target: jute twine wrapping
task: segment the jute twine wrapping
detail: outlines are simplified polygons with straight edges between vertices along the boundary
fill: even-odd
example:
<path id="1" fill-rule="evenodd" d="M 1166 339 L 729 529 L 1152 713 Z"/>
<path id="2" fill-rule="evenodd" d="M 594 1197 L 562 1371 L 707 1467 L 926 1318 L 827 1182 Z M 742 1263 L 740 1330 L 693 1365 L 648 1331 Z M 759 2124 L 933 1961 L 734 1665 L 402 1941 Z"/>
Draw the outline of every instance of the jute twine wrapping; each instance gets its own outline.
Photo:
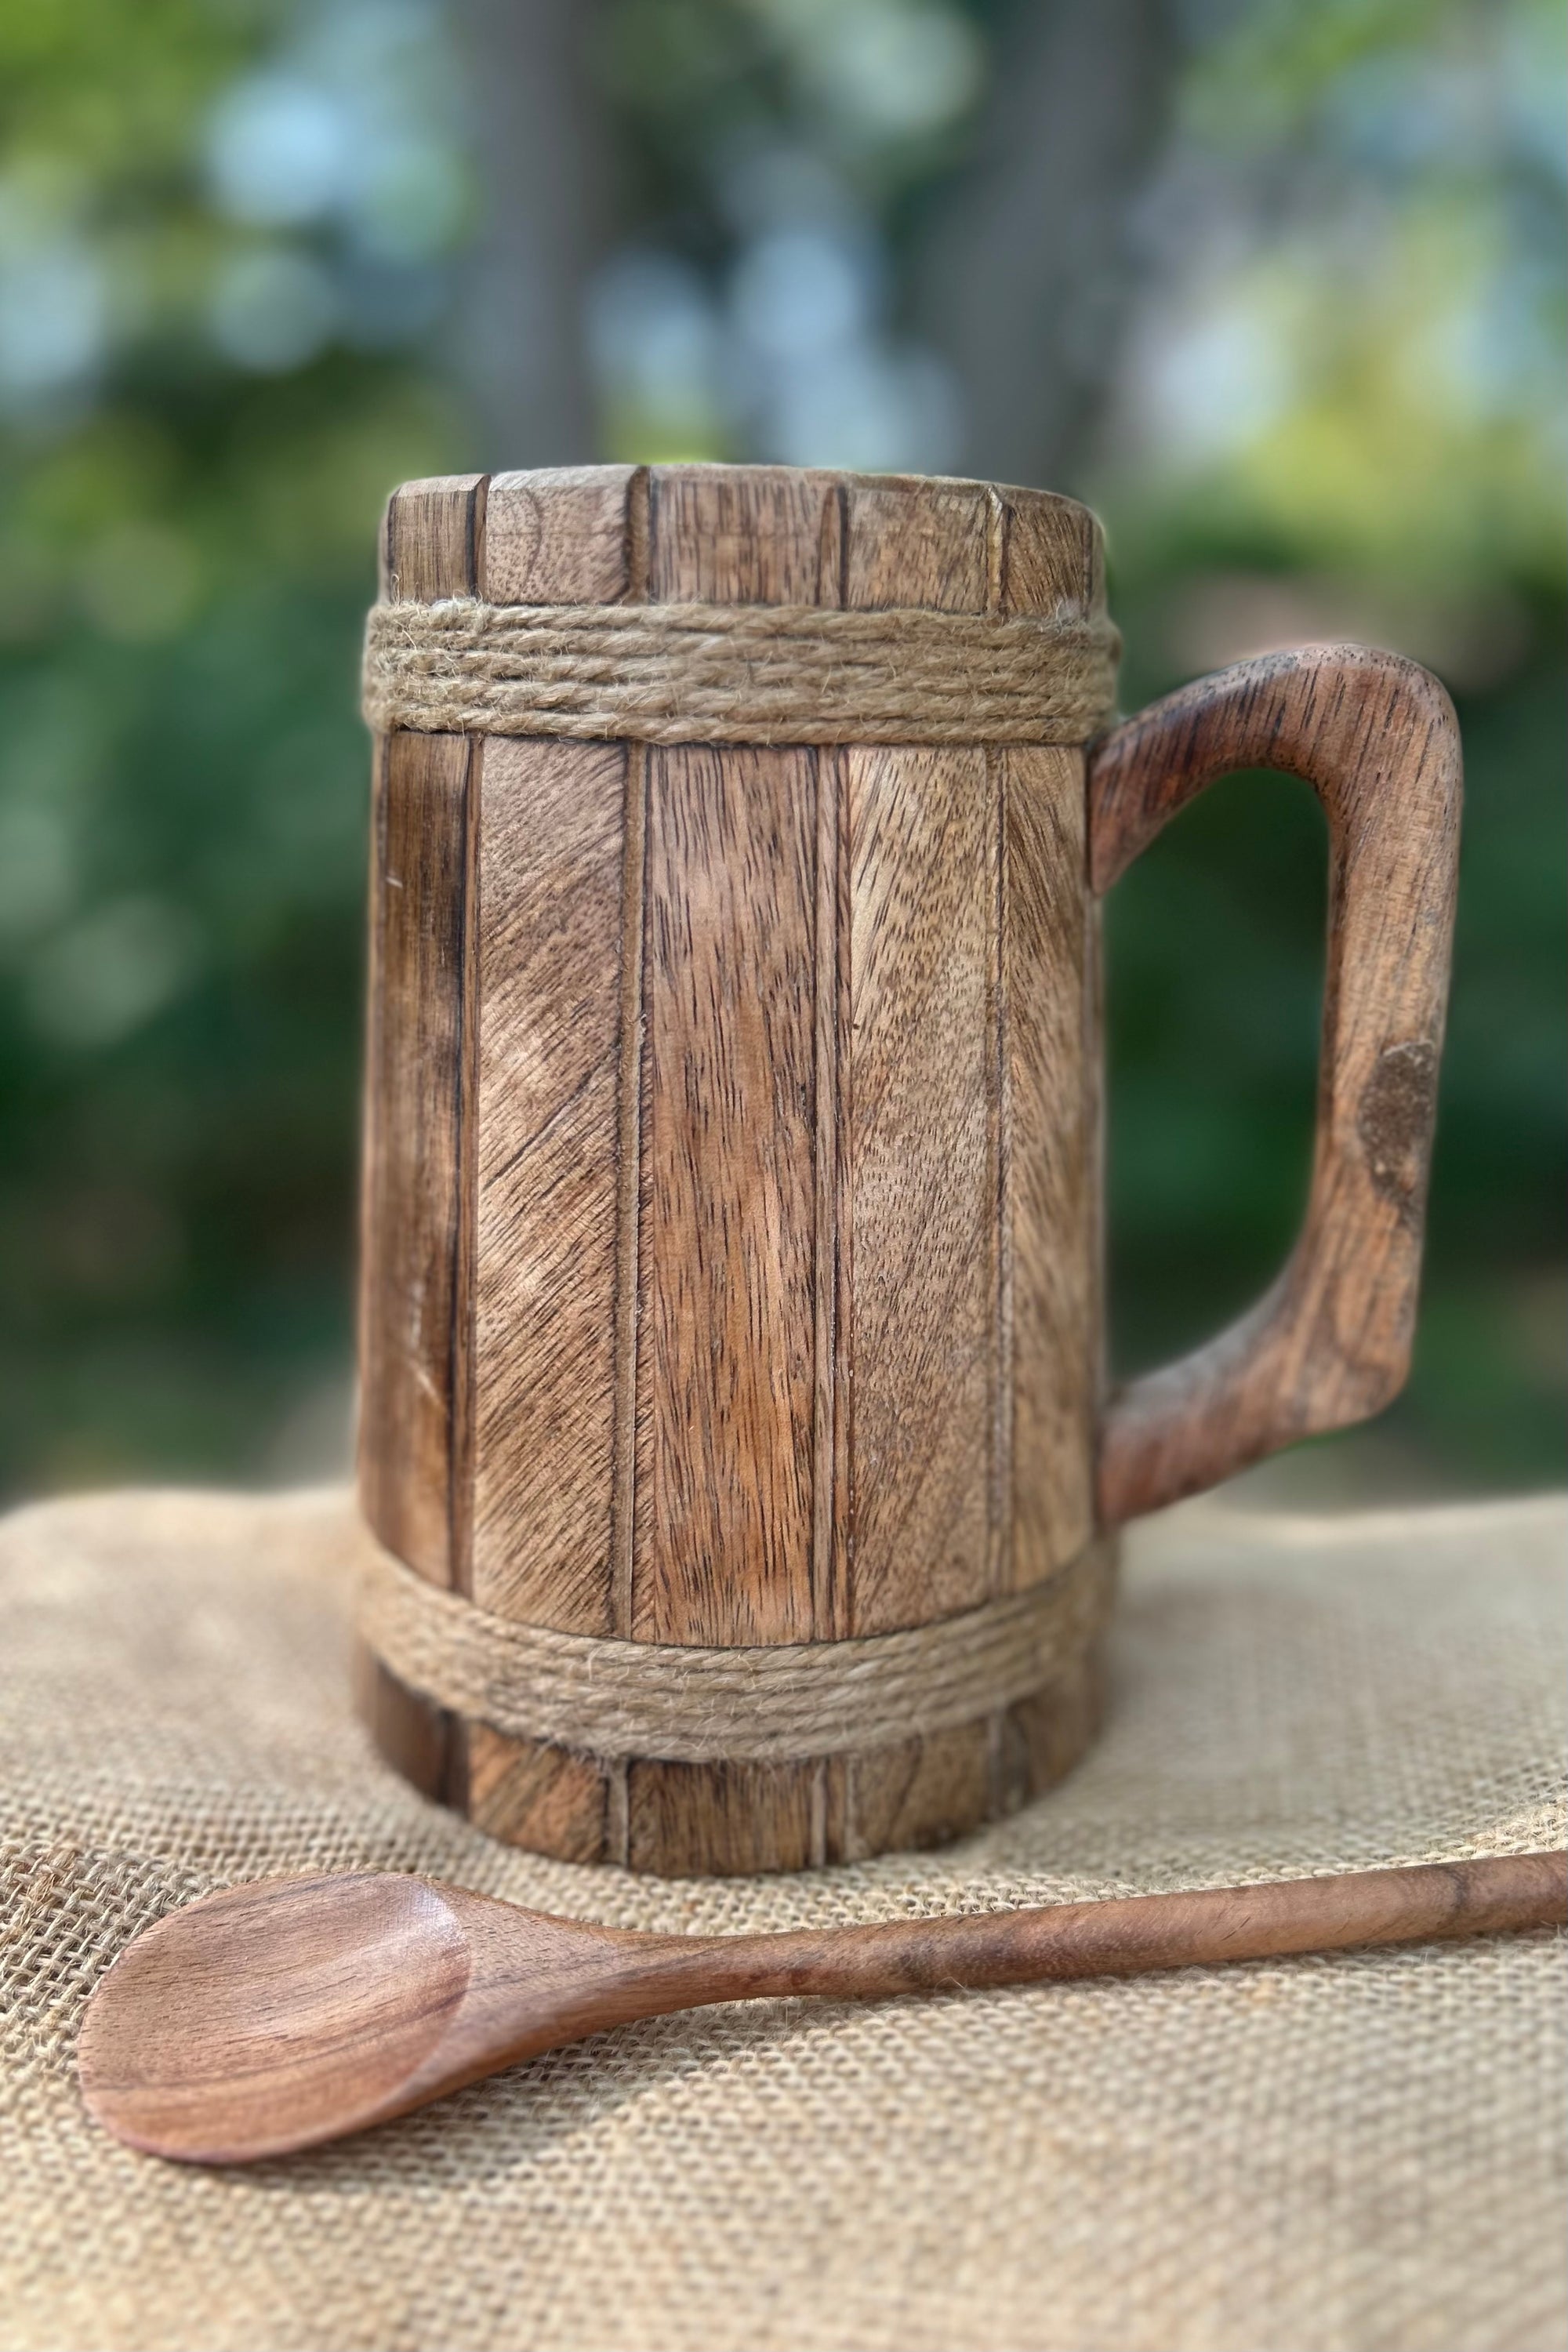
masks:
<path id="1" fill-rule="evenodd" d="M 975 616 L 914 609 L 867 612 L 819 607 L 707 604 L 510 606 L 458 598 L 377 604 L 367 618 L 363 714 L 375 730 L 751 744 L 1083 742 L 1110 714 L 1120 638 L 1103 615 Z M 958 1725 L 1027 1695 L 1084 1644 L 1100 1612 L 1110 1562 L 1100 1555 L 1064 1580 L 942 1626 L 867 1641 L 720 1653 L 602 1641 L 512 1626 L 423 1584 L 384 1557 L 367 1570 L 362 1621 L 370 1645 L 413 1686 L 506 1733 L 560 1740 L 598 1755 L 746 1762 L 849 1752 Z"/>
<path id="2" fill-rule="evenodd" d="M 373 729 L 735 744 L 1082 743 L 1105 721 L 1112 708 L 1119 635 L 1103 616 L 967 616 L 917 608 L 868 612 L 807 606 L 649 605 L 501 606 L 460 597 L 428 604 L 402 601 L 373 606 L 367 621 L 363 711 Z"/>
<path id="3" fill-rule="evenodd" d="M 406 1684 L 461 1714 L 512 1736 L 567 1743 L 599 1757 L 760 1763 L 864 1751 L 967 1723 L 1028 1695 L 1079 1655 L 1109 1611 L 1115 1563 L 1110 1544 L 1095 1544 L 1064 1570 L 1030 1590 L 911 1630 L 853 1640 L 716 1649 L 588 1637 L 508 1621 L 430 1584 L 366 1537 L 358 1604 L 358 1627 L 372 1648 Z"/>
<path id="4" fill-rule="evenodd" d="M 137 1929 L 196 1894 L 254 1875 L 336 1868 L 407 1868 L 556 1911 L 668 1931 L 801 1926 L 1179 1888 L 1561 1844 L 1565 1508 L 1556 1501 L 1317 1522 L 1258 1520 L 1205 1503 L 1131 1532 L 1111 1645 L 1111 1714 L 1100 1745 L 1058 1791 L 953 1848 L 760 1880 L 663 1882 L 509 1850 L 421 1798 L 376 1759 L 347 1706 L 348 1617 L 358 1546 L 348 1497 L 103 1496 L 29 1510 L 0 1528 L 0 2345 L 28 2352 L 1548 2352 L 1568 2324 L 1561 2212 L 1564 2024 L 1558 1939 L 1524 1937 L 868 2006 L 771 2003 L 653 2021 L 548 2056 L 362 2140 L 227 2178 L 137 2158 L 88 2126 L 75 2092 L 71 2050 L 87 1992 Z"/>

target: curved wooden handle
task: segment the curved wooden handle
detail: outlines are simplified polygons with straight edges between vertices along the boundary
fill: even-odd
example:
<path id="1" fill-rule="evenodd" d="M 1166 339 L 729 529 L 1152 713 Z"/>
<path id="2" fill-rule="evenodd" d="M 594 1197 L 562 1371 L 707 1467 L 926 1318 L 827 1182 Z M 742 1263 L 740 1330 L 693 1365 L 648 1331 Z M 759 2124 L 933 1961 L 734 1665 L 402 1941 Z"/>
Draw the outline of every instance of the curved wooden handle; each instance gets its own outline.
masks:
<path id="1" fill-rule="evenodd" d="M 1297 773 L 1317 790 L 1331 827 L 1328 947 L 1313 1176 L 1303 1230 L 1281 1276 L 1252 1310 L 1201 1349 L 1114 1392 L 1101 1424 L 1097 1477 L 1100 1517 L 1112 1525 L 1204 1488 L 1292 1440 L 1367 1418 L 1393 1399 L 1406 1375 L 1413 1331 L 1455 900 L 1462 761 L 1456 718 L 1444 688 L 1423 668 L 1390 654 L 1352 646 L 1289 652 L 1238 664 L 1161 701 L 1116 730 L 1091 751 L 1088 778 L 1090 887 L 1104 893 L 1173 815 L 1216 777 L 1248 767 Z"/>

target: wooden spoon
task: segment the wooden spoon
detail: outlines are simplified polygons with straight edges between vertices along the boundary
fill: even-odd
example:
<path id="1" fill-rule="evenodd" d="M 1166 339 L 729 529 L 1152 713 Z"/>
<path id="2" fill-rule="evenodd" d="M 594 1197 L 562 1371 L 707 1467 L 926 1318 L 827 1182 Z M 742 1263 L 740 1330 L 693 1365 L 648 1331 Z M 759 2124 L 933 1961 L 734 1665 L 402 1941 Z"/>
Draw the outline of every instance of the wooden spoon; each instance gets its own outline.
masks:
<path id="1" fill-rule="evenodd" d="M 131 2146 L 170 2158 L 226 2164 L 292 2152 L 390 2119 L 540 2052 L 627 2021 L 716 2002 L 778 1996 L 866 1997 L 980 1988 L 1540 1927 L 1568 1920 L 1568 1853 L 1543 1853 L 1226 1889 L 776 1934 L 705 1937 L 645 1935 L 543 1915 L 416 1876 L 372 1873 L 266 1881 L 211 1895 L 159 1921 L 128 1946 L 94 1992 L 84 2019 L 79 2066 L 86 2104 L 96 2119 Z"/>

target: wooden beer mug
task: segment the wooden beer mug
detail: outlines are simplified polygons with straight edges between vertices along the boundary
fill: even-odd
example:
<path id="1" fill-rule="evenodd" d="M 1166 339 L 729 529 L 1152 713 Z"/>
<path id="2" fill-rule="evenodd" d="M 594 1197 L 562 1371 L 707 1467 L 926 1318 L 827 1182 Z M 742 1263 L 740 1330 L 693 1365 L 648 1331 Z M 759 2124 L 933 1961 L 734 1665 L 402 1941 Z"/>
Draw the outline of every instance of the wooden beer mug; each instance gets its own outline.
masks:
<path id="1" fill-rule="evenodd" d="M 363 1705 L 382 1749 L 412 1780 L 500 1838 L 563 1857 L 675 1874 L 796 1868 L 945 1839 L 1024 1802 L 1071 1766 L 1092 1734 L 1116 1527 L 1297 1439 L 1375 1412 L 1401 1385 L 1411 1339 L 1452 919 L 1460 761 L 1451 706 L 1425 671 L 1364 648 L 1314 649 L 1238 664 L 1109 730 L 1115 658 L 1094 519 L 1068 499 L 981 484 L 753 467 L 680 466 L 501 475 L 410 484 L 392 499 L 365 667 L 376 761 L 361 1333 Z M 1217 775 L 1264 765 L 1311 782 L 1331 824 L 1330 924 L 1317 1143 L 1305 1229 L 1280 1278 L 1248 1316 L 1185 1360 L 1108 1394 L 1102 1372 L 1097 900 L 1169 816 Z"/>

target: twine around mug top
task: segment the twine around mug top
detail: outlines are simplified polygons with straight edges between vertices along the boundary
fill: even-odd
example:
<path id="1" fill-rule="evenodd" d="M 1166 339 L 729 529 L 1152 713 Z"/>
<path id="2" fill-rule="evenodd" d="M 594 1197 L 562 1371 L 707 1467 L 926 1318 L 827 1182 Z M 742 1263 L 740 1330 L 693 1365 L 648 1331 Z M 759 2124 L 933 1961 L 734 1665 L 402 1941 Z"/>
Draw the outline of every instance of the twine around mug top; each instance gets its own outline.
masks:
<path id="1" fill-rule="evenodd" d="M 1102 1538 L 1040 1583 L 957 1615 L 904 1631 L 845 1640 L 737 1647 L 686 1646 L 582 1635 L 508 1621 L 419 1577 L 367 1535 L 358 1601 L 358 1630 L 374 1653 L 405 1683 L 453 1711 L 514 1738 L 541 1739 L 609 1759 L 773 1762 L 868 1750 L 968 1723 L 1031 1695 L 1079 1658 L 1108 1614 L 1114 1580 L 1114 1541 Z"/>
<path id="2" fill-rule="evenodd" d="M 1103 614 L 972 615 L 915 608 L 876 611 L 789 605 L 495 605 L 469 598 L 394 602 L 373 606 L 366 624 L 363 711 L 372 728 L 675 743 L 791 744 L 1079 744 L 1089 740 L 1111 716 L 1120 635 Z"/>

